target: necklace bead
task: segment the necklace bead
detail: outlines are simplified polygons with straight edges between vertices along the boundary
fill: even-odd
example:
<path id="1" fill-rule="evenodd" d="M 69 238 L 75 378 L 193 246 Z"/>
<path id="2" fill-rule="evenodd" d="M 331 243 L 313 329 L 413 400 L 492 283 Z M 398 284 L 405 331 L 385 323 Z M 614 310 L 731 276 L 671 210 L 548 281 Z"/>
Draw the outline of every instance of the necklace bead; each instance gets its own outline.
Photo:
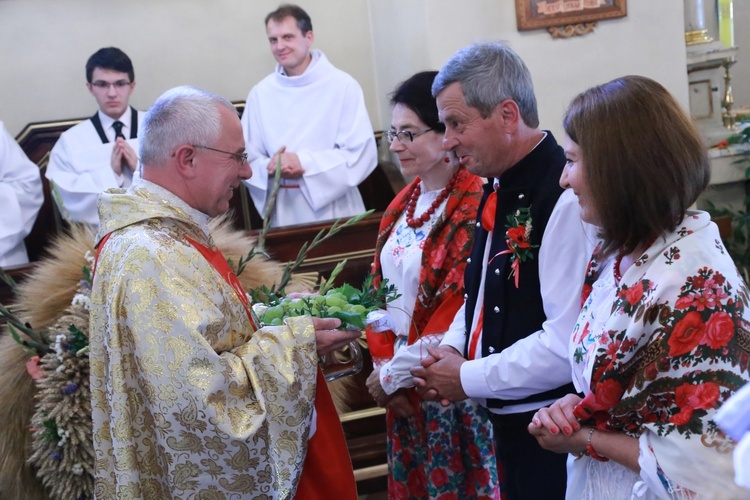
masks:
<path id="1" fill-rule="evenodd" d="M 444 188 L 426 211 L 417 218 L 414 217 L 417 201 L 421 193 L 421 186 L 418 182 L 413 189 L 406 206 L 406 221 L 408 226 L 414 229 L 421 227 L 424 223 L 428 221 L 438 208 L 448 197 L 452 189 L 456 182 L 459 173 L 461 169 L 459 168 Z"/>
<path id="2" fill-rule="evenodd" d="M 619 284 L 622 279 L 621 272 L 620 274 L 620 269 L 623 257 L 624 256 L 621 250 L 617 255 L 614 265 L 613 272 L 616 284 Z"/>

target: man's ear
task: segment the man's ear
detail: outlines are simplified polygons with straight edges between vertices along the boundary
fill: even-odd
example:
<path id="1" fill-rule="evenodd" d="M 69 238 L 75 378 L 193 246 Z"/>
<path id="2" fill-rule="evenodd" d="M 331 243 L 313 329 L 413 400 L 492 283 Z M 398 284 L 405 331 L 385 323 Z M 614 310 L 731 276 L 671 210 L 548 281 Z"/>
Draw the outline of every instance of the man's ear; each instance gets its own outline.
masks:
<path id="1" fill-rule="evenodd" d="M 177 172 L 183 177 L 187 179 L 195 178 L 197 174 L 196 155 L 196 148 L 189 145 L 182 145 L 176 150 L 174 154 L 176 161 Z"/>
<path id="2" fill-rule="evenodd" d="M 508 131 L 515 131 L 519 124 L 520 118 L 520 111 L 516 102 L 511 99 L 505 99 L 499 103 L 493 111 L 493 115 L 496 115 L 496 118 L 499 119 L 503 127 Z"/>

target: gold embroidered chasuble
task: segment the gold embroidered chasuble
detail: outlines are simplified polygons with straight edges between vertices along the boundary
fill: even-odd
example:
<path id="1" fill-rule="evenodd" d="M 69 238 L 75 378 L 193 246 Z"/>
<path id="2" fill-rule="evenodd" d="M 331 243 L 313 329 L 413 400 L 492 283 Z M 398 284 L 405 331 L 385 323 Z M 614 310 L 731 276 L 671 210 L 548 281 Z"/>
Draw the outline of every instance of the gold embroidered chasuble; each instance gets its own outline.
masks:
<path id="1" fill-rule="evenodd" d="M 167 190 L 141 179 L 127 190 L 109 190 L 99 200 L 101 227 L 98 239 L 112 232 L 99 256 L 91 298 L 90 342 L 92 411 L 95 452 L 96 497 L 105 499 L 154 498 L 293 498 L 306 452 L 314 401 L 317 363 L 313 325 L 309 318 L 294 318 L 281 327 L 267 327 L 255 332 L 234 290 L 186 239 L 185 235 L 206 246 L 214 248 L 207 227 L 208 216 L 191 208 Z"/>

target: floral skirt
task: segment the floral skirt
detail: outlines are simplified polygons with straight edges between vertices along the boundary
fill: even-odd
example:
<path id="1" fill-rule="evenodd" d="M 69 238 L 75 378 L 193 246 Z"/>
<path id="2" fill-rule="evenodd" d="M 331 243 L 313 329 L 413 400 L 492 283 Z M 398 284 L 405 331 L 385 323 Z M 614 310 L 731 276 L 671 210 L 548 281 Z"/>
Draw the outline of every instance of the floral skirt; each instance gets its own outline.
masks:
<path id="1" fill-rule="evenodd" d="M 396 417 L 392 412 L 387 411 L 387 423 L 388 439 L 387 445 L 389 472 L 388 483 L 388 494 L 390 499 L 495 499 L 500 500 L 498 472 L 494 451 L 492 427 L 486 416 L 486 410 L 469 400 L 454 403 L 445 408 L 438 402 L 420 401 L 416 405 L 415 415 L 407 418 Z M 414 399 L 413 391 L 409 398 Z"/>

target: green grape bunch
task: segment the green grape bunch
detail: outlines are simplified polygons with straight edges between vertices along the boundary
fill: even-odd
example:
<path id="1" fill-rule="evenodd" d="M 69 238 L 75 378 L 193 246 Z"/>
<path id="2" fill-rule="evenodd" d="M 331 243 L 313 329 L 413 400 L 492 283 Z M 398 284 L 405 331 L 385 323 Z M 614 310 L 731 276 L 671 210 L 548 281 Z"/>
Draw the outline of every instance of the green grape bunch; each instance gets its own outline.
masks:
<path id="1" fill-rule="evenodd" d="M 400 296 L 395 286 L 389 285 L 385 279 L 377 289 L 372 286 L 373 280 L 372 276 L 368 276 L 360 290 L 346 283 L 342 286 L 328 289 L 324 295 L 318 295 L 312 294 L 294 298 L 285 296 L 278 297 L 271 302 L 267 303 L 267 307 L 260 315 L 261 324 L 265 326 L 280 326 L 285 318 L 290 317 L 307 315 L 324 318 L 339 318 L 342 323 L 342 328 L 353 329 L 365 329 L 367 314 L 383 307 Z"/>

